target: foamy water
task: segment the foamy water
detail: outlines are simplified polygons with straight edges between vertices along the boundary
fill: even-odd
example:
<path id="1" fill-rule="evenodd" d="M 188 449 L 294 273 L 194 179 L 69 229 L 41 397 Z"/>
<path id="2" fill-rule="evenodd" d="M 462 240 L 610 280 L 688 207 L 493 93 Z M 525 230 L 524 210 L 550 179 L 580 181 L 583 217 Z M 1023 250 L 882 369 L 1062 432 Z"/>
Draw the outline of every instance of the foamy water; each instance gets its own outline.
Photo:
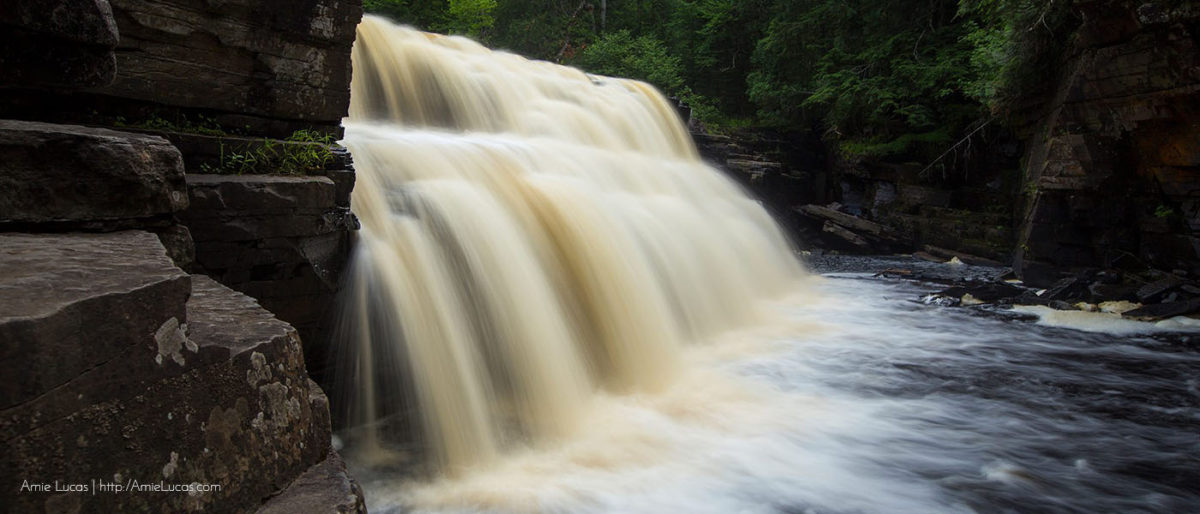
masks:
<path id="1" fill-rule="evenodd" d="M 1195 512 L 1200 506 L 1200 437 L 1194 428 L 1200 423 L 1200 355 L 1186 344 L 1143 337 L 1120 337 L 1039 326 L 919 303 L 920 290 L 908 284 L 845 277 L 818 281 L 812 289 L 771 305 L 776 315 L 766 327 L 732 333 L 685 351 L 693 373 L 661 395 L 603 397 L 588 417 L 586 432 L 567 443 L 524 453 L 456 479 L 428 480 L 367 475 L 364 482 L 373 512 L 796 512 L 832 513 L 1041 512 Z"/>

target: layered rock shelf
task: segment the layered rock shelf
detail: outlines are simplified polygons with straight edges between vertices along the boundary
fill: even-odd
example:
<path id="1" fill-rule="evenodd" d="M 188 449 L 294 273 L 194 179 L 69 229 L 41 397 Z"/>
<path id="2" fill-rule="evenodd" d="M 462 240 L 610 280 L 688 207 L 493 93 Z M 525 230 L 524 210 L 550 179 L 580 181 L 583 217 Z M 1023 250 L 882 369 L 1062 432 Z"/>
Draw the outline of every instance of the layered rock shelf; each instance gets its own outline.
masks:
<path id="1" fill-rule="evenodd" d="M 174 266 L 154 234 L 135 230 L 108 234 L 0 234 L 1 340 L 6 381 L 0 414 L 0 434 L 7 448 L 0 465 L 32 483 L 76 483 L 93 489 L 105 481 L 128 489 L 133 484 L 169 484 L 175 488 L 206 487 L 214 490 L 139 494 L 139 490 L 29 492 L 5 487 L 4 504 L 22 511 L 196 511 L 216 508 L 225 511 L 251 511 L 330 455 L 329 401 L 307 376 L 298 333 L 248 298 L 202 276 L 189 276 Z"/>
<path id="2" fill-rule="evenodd" d="M 191 206 L 179 216 L 195 239 L 198 269 L 230 287 L 258 299 L 262 305 L 299 330 L 308 346 L 309 363 L 321 368 L 327 354 L 328 327 L 332 324 L 333 304 L 349 253 L 353 231 L 357 228 L 357 222 L 349 211 L 349 189 L 340 187 L 328 177 L 308 177 L 249 175 L 242 176 L 189 174 L 187 178 Z"/>
<path id="3" fill-rule="evenodd" d="M 188 199 L 185 191 L 183 162 L 179 151 L 166 140 L 160 137 L 88 127 L 7 120 L 0 120 L 0 223 L 20 223 L 103 222 L 124 219 L 145 219 L 170 215 L 187 207 Z"/>
<path id="4" fill-rule="evenodd" d="M 0 119 L 0 143 L 0 377 L 0 439 L 6 444 L 0 464 L 17 483 L 0 491 L 0 512 L 254 512 L 269 504 L 268 511 L 363 512 L 362 493 L 331 446 L 330 408 L 324 393 L 308 375 L 301 335 L 320 332 L 318 313 L 328 312 L 355 224 L 348 210 L 354 175 L 345 150 L 328 150 L 328 134 L 338 135 L 349 101 L 350 52 L 362 2 L 338 0 L 271 2 L 183 0 L 12 0 L 0 8 Z M 317 177 L 239 176 L 185 178 L 185 172 L 223 166 L 227 153 L 252 151 L 257 144 L 318 157 Z M 260 302 L 195 271 L 203 271 L 264 299 Z M 202 235 L 199 264 L 189 224 Z M 265 167 L 255 173 L 296 172 Z"/>

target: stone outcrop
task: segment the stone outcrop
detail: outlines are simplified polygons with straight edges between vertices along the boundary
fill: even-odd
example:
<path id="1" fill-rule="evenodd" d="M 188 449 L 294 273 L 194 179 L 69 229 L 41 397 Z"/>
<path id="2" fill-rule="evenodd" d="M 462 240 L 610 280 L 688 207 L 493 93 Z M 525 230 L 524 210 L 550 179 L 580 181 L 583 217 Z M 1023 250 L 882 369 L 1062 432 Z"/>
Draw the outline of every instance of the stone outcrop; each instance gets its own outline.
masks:
<path id="1" fill-rule="evenodd" d="M 333 306 L 341 275 L 347 261 L 353 232 L 358 224 L 349 210 L 349 189 L 327 177 L 247 176 L 190 174 L 186 177 L 192 205 L 179 216 L 196 240 L 196 260 L 198 269 L 230 287 L 256 298 L 265 307 L 298 329 L 306 342 L 313 371 L 319 374 L 327 353 L 325 344 L 332 321 Z"/>
<path id="2" fill-rule="evenodd" d="M 824 168 L 822 159 L 814 155 L 788 155 L 797 153 L 798 148 L 781 137 L 762 134 L 742 134 L 733 136 L 701 133 L 693 133 L 693 138 L 702 157 L 707 161 L 717 166 L 760 198 L 773 210 L 779 213 L 786 213 L 794 206 L 812 203 L 823 203 L 825 199 L 825 174 L 819 170 Z"/>
<path id="3" fill-rule="evenodd" d="M 182 158 L 173 145 L 159 137 L 86 127 L 6 120 L 0 120 L 0 223 L 63 223 L 100 225 L 117 220 L 166 218 L 188 206 Z"/>
<path id="4" fill-rule="evenodd" d="M 301 128 L 340 134 L 340 123 L 349 103 L 350 51 L 362 12 L 361 3 L 353 0 L 276 0 L 268 1 L 234 0 L 215 2 L 204 0 L 113 0 L 109 19 L 115 21 L 119 42 L 115 41 L 115 66 L 106 80 L 89 83 L 91 87 L 70 96 L 31 88 L 23 81 L 0 102 L 0 117 L 65 121 L 78 119 L 94 111 L 98 123 L 121 116 L 132 123 L 155 118 L 177 122 L 187 115 L 192 121 L 202 116 L 239 133 L 284 137 Z M 113 60 L 114 50 L 110 43 L 109 58 Z"/>
<path id="5" fill-rule="evenodd" d="M 0 389 L 0 468 L 23 482 L 0 490 L 0 512 L 145 512 L 364 511 L 361 491 L 332 449 L 328 399 L 308 374 L 299 332 L 246 296 L 190 271 L 197 254 L 190 231 L 177 220 L 190 209 L 185 167 L 219 160 L 226 143 L 265 144 L 261 136 L 286 137 L 301 128 L 337 134 L 349 100 L 350 50 L 362 5 L 354 0 L 250 1 L 158 0 L 13 0 L 0 3 L 0 117 L 34 121 L 0 121 L 0 374 L 6 378 Z M 311 306 L 309 299 L 330 300 L 354 224 L 347 207 L 353 176 L 347 155 L 336 152 L 323 177 L 242 179 L 267 184 L 262 191 L 223 190 L 202 207 L 215 217 L 193 219 L 205 231 L 205 243 L 243 245 L 238 256 L 254 261 L 247 274 L 230 273 L 257 288 L 283 312 L 328 310 L 328 303 Z M 149 128 L 259 136 L 219 139 L 176 132 L 147 134 Z M 82 127 L 78 123 L 140 128 L 120 131 Z M 205 246 L 200 253 L 209 263 L 221 250 Z"/>
<path id="6" fill-rule="evenodd" d="M 329 457 L 330 433 L 328 400 L 307 376 L 297 331 L 262 309 L 253 300 L 200 276 L 189 277 L 173 267 L 155 236 L 138 230 L 108 234 L 2 235 L 0 286 L 6 301 L 0 321 L 8 381 L 22 386 L 15 392 L 6 388 L 0 418 L 0 436 L 7 444 L 0 465 L 30 483 L 73 484 L 89 488 L 83 491 L 3 489 L 3 505 L 21 511 L 251 511 Z M 178 490 L 160 493 L 128 488 L 135 482 L 151 488 L 160 483 Z M 52 359 L 28 359 L 40 354 L 21 345 L 42 344 Z M 217 485 L 219 489 L 188 492 L 192 484 Z"/>
<path id="7" fill-rule="evenodd" d="M 191 278 L 173 265 L 154 236 L 144 232 L 123 232 L 111 234 L 78 234 L 64 235 L 0 234 L 0 340 L 5 358 L 0 361 L 0 375 L 6 377 L 0 390 L 0 408 L 6 409 L 32 400 L 59 388 L 84 372 L 114 361 L 134 345 L 153 345 L 153 335 L 161 328 L 185 322 L 184 304 L 191 291 Z"/>
<path id="8" fill-rule="evenodd" d="M 1050 267 L 1095 267 L 1133 265 L 1200 272 L 1200 162 L 1200 51 L 1197 32 L 1200 12 L 1172 2 L 1131 2 L 1108 0 L 1076 1 L 1075 8 L 1084 20 L 1067 55 L 1054 93 L 1037 122 L 1026 157 L 1026 198 L 1017 248 L 1017 268 L 1024 276 L 1037 277 Z"/>
<path id="9" fill-rule="evenodd" d="M 321 506 L 327 514 L 367 514 L 362 491 L 358 483 L 346 473 L 346 464 L 336 452 L 330 452 L 328 458 L 311 468 L 294 481 L 292 485 L 270 500 L 256 514 L 289 514 L 312 511 L 314 506 Z"/>
<path id="10" fill-rule="evenodd" d="M 106 85 L 114 79 L 116 71 L 114 49 L 119 39 L 117 27 L 108 0 L 8 0 L 0 4 L 0 71 L 0 86 L 42 86 L 60 89 L 73 89 Z"/>

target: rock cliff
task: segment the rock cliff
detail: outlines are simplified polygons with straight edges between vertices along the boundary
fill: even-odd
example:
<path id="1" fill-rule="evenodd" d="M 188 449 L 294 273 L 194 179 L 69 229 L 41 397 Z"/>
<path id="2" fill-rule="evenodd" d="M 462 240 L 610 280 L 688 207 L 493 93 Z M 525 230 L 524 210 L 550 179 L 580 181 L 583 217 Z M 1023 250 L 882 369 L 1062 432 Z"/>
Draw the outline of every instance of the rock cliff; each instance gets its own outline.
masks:
<path id="1" fill-rule="evenodd" d="M 1082 21 L 1052 94 L 1036 124 L 1025 157 L 1025 200 L 1016 252 L 1018 270 L 1035 276 L 1048 265 L 1059 267 L 1098 267 L 1133 264 L 1200 273 L 1200 125 L 1200 11 L 1175 2 L 1133 2 L 1100 0 L 1075 2 Z"/>
<path id="2" fill-rule="evenodd" d="M 0 465 L 21 482 L 0 491 L 0 510 L 18 512 L 257 512 L 363 512 L 362 493 L 332 448 L 329 400 L 309 376 L 302 337 L 318 340 L 345 261 L 356 224 L 348 209 L 354 174 L 345 151 L 329 150 L 327 137 L 307 142 L 269 140 L 305 128 L 304 134 L 335 133 L 348 105 L 349 50 L 362 6 L 355 1 L 315 0 L 296 3 L 100 0 L 17 0 L 0 5 L 0 65 L 0 119 L 0 131 L 0 376 L 0 436 L 7 444 Z M 318 157 L 315 176 L 242 175 L 207 176 L 188 173 L 220 166 L 229 151 L 250 151 L 255 144 Z M 219 136 L 189 133 L 188 118 L 208 120 L 202 130 Z"/>

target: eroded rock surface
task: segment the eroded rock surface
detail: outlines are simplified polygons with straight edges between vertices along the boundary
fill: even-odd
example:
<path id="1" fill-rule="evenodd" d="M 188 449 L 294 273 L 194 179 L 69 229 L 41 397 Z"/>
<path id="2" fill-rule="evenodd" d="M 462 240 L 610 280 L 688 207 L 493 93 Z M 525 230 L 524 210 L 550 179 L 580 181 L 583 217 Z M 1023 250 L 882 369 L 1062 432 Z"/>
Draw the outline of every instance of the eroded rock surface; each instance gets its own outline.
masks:
<path id="1" fill-rule="evenodd" d="M 179 216 L 196 240 L 196 261 L 199 269 L 227 286 L 258 299 L 264 307 L 301 331 L 313 370 L 317 375 L 327 353 L 324 343 L 341 274 L 347 262 L 353 230 L 357 229 L 357 222 L 347 207 L 349 190 L 327 177 L 242 176 L 189 174 L 187 178 L 192 207 Z"/>
<path id="2" fill-rule="evenodd" d="M 155 335 L 166 326 L 187 323 L 184 303 L 190 294 L 191 278 L 174 266 L 153 233 L 129 231 L 107 234 L 0 234 L 0 376 L 6 377 L 0 389 L 0 408 L 4 409 L 35 400 L 89 370 L 109 365 L 120 366 L 121 357 L 135 348 L 156 348 Z M 162 338 L 173 335 L 163 331 Z"/>
<path id="3" fill-rule="evenodd" d="M 127 487 L 134 484 L 187 488 L 193 484 L 218 485 L 219 490 L 155 492 L 22 492 L 5 487 L 0 502 L 19 511 L 70 510 L 105 512 L 143 511 L 174 512 L 202 511 L 251 512 L 329 454 L 330 434 L 328 400 L 306 373 L 297 331 L 259 307 L 253 299 L 226 288 L 205 277 L 194 276 L 185 311 L 148 330 L 134 330 L 131 343 L 109 359 L 87 369 L 41 395 L 0 411 L 0 437 L 7 445 L 0 466 L 30 481 L 85 483 L 94 488 L 94 479 Z M 81 275 L 74 284 L 56 288 L 66 294 L 88 297 L 99 282 Z M 20 384 L 57 367 L 56 363 L 33 366 L 27 364 L 10 375 Z M 150 316 L 146 308 L 95 311 L 109 319 L 97 327 L 121 318 L 133 319 Z M 133 237 L 157 244 L 152 234 L 138 233 L 88 237 Z M 86 330 L 91 335 L 81 344 L 101 344 L 94 330 Z M 160 245 L 152 253 L 165 262 L 165 252 Z M 144 275 L 142 269 L 134 273 L 110 271 L 110 275 Z M 26 280 L 22 289 L 36 289 L 40 284 Z M 182 306 L 183 298 L 160 303 Z"/>
<path id="4" fill-rule="evenodd" d="M 313 512 L 318 509 L 322 512 L 330 514 L 363 514 L 367 513 L 361 486 L 347 473 L 345 463 L 336 452 L 331 451 L 328 458 L 311 468 L 293 482 L 291 486 L 269 501 L 256 514 L 291 514 L 299 512 Z"/>
<path id="5" fill-rule="evenodd" d="M 1200 142 L 1200 48 L 1197 44 L 1200 12 L 1168 2 L 1122 2 L 1107 0 L 1075 1 L 1075 8 L 1083 20 L 1054 91 L 1045 108 L 1026 155 L 1028 199 L 1018 244 L 1017 268 L 1025 275 L 1037 272 L 1040 264 L 1068 267 L 1115 265 L 1121 259 L 1139 260 L 1142 265 L 1195 272 L 1200 255 Z"/>
<path id="6" fill-rule="evenodd" d="M 0 120 L 0 223 L 72 223 L 138 219 L 169 215 L 188 206 L 181 155 L 173 145 L 159 137 L 78 126 L 7 120 Z"/>
<path id="7" fill-rule="evenodd" d="M 255 131 L 284 136 L 296 128 L 321 125 L 337 128 L 349 102 L 350 50 L 361 14 L 361 2 L 346 0 L 230 0 L 218 2 L 203 0 L 116 0 L 111 3 L 122 38 L 117 48 L 117 73 L 113 84 L 92 91 L 107 96 L 207 111 L 231 127 L 251 126 Z"/>

